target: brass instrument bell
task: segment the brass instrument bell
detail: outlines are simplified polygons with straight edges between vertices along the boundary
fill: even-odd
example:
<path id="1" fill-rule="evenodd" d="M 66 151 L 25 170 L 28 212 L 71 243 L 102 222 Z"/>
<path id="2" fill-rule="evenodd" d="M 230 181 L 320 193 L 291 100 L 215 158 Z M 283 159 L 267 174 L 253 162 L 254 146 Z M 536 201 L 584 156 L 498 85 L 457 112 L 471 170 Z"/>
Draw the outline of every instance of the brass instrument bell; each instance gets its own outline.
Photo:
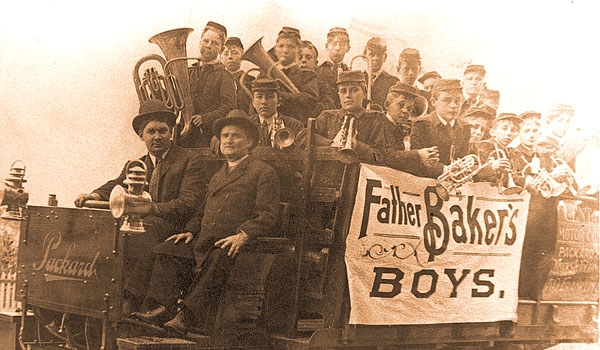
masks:
<path id="1" fill-rule="evenodd" d="M 278 117 L 273 122 L 273 127 L 271 133 L 271 142 L 273 147 L 280 149 L 286 148 L 292 146 L 295 141 L 295 136 L 293 131 L 289 128 L 285 127 L 282 119 Z"/>
<path id="2" fill-rule="evenodd" d="M 582 185 L 580 180 L 573 169 L 566 163 L 563 159 L 552 156 L 552 160 L 555 166 L 549 175 L 553 179 L 560 183 L 564 183 L 567 187 L 573 196 L 580 196 L 585 194 L 591 189 L 591 185 Z"/>
<path id="3" fill-rule="evenodd" d="M 521 173 L 525 176 L 529 171 L 532 175 L 532 186 L 545 198 L 557 197 L 563 193 L 567 188 L 567 184 L 557 182 L 546 170 L 540 166 L 539 158 L 534 157 L 530 163 L 523 157 L 522 157 L 526 164 Z"/>
<path id="4" fill-rule="evenodd" d="M 121 231 L 139 233 L 146 232 L 140 214 L 142 213 L 141 208 L 145 207 L 152 202 L 150 194 L 143 190 L 146 184 L 147 172 L 145 163 L 139 160 L 129 161 L 126 168 L 127 170 L 126 178 L 123 183 L 127 186 L 127 191 L 119 185 L 115 186 L 111 192 L 109 202 L 111 213 L 115 218 L 120 218 L 124 215 Z"/>
<path id="5" fill-rule="evenodd" d="M 354 163 L 358 161 L 358 155 L 353 146 L 353 139 L 356 133 L 354 125 L 355 118 L 349 115 L 346 115 L 342 126 L 340 130 L 334 139 L 331 146 L 340 148 L 337 153 L 337 159 L 343 163 L 348 164 Z"/>
<path id="6" fill-rule="evenodd" d="M 6 205 L 7 207 L 1 218 L 9 220 L 24 220 L 23 211 L 29 199 L 29 194 L 24 191 L 23 184 L 27 181 L 24 179 L 26 168 L 22 161 L 18 160 L 13 162 L 10 169 L 9 174 L 4 183 L 0 183 L 0 206 Z"/>

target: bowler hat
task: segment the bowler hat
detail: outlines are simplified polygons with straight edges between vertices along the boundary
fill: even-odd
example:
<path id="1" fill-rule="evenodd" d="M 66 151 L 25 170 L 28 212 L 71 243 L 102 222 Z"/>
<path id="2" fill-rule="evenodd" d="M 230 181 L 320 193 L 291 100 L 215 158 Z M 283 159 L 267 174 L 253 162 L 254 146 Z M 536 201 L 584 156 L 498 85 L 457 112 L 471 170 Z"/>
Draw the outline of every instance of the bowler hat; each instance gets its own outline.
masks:
<path id="1" fill-rule="evenodd" d="M 140 103 L 139 114 L 133 119 L 132 124 L 134 131 L 139 134 L 148 122 L 154 120 L 165 122 L 171 128 L 175 125 L 176 115 L 166 107 L 163 101 L 156 99 L 149 99 L 151 100 L 144 101 Z"/>
<path id="2" fill-rule="evenodd" d="M 415 110 L 417 114 L 417 118 L 423 115 L 427 112 L 428 106 L 428 102 L 426 98 L 420 94 L 419 90 L 410 85 L 399 82 L 389 88 L 386 101 L 392 97 L 391 95 L 396 94 L 406 94 L 411 96 L 415 98 L 414 102 L 415 106 Z"/>
<path id="3" fill-rule="evenodd" d="M 254 149 L 257 145 L 259 140 L 259 133 L 258 129 L 254 123 L 247 117 L 240 113 L 232 114 L 227 115 L 227 117 L 218 119 L 214 122 L 212 127 L 214 135 L 215 135 L 220 139 L 221 130 L 226 126 L 231 125 L 236 125 L 247 131 L 249 137 L 251 138 L 252 142 L 250 150 Z"/>
<path id="4" fill-rule="evenodd" d="M 340 84 L 350 82 L 356 82 L 365 84 L 365 77 L 363 72 L 358 70 L 354 70 L 352 71 L 343 71 L 338 74 L 338 78 L 336 82 L 336 84 Z"/>
<path id="5" fill-rule="evenodd" d="M 422 84 L 426 81 L 425 80 L 433 78 L 441 79 L 441 75 L 435 71 L 431 71 L 424 74 L 417 80 Z"/>

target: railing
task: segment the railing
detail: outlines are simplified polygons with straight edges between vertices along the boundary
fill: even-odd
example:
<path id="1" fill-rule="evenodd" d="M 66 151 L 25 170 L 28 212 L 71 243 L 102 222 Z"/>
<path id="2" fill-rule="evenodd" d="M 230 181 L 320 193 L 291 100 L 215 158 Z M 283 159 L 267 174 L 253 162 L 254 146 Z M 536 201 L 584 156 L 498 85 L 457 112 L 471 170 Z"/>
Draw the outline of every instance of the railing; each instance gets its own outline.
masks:
<path id="1" fill-rule="evenodd" d="M 16 277 L 16 272 L 9 273 L 2 271 L 4 272 L 0 272 L 0 312 L 13 312 L 20 308 L 20 303 L 15 301 Z"/>

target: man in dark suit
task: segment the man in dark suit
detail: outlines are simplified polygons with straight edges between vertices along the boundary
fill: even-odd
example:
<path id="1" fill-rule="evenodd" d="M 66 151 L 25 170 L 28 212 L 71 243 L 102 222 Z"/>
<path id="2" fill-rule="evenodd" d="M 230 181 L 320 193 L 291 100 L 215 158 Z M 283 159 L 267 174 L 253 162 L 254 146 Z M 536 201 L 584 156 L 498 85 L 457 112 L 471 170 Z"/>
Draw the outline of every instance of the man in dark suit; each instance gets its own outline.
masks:
<path id="1" fill-rule="evenodd" d="M 399 82 L 399 79 L 386 72 L 382 67 L 387 57 L 387 47 L 382 38 L 372 38 L 368 40 L 364 49 L 364 54 L 369 58 L 371 65 L 371 70 L 372 74 L 371 79 L 371 100 L 372 106 L 378 105 L 382 110 L 386 99 L 389 88 Z"/>
<path id="2" fill-rule="evenodd" d="M 143 219 L 147 232 L 143 234 L 131 236 L 131 245 L 135 248 L 130 257 L 125 277 L 126 304 L 123 308 L 125 315 L 135 311 L 144 295 L 149 279 L 153 261 L 152 247 L 174 233 L 181 231 L 195 212 L 201 201 L 206 177 L 203 172 L 199 158 L 193 151 L 179 147 L 171 142 L 172 129 L 175 123 L 175 115 L 166 109 L 162 101 L 151 100 L 141 105 L 139 115 L 133 119 L 133 128 L 147 147 L 148 154 L 140 158 L 146 165 L 148 173 L 148 184 L 145 189 L 152 197 L 152 203 L 144 208 Z M 83 206 L 87 200 L 101 200 L 108 201 L 112 190 L 116 185 L 125 186 L 126 167 L 117 178 L 106 183 L 88 194 L 80 194 L 74 202 L 77 207 Z"/>
<path id="3" fill-rule="evenodd" d="M 296 140 L 303 136 L 303 127 L 301 122 L 294 118 L 280 114 L 277 109 L 281 104 L 279 85 L 278 81 L 270 79 L 256 79 L 252 85 L 252 103 L 257 113 L 251 116 L 250 120 L 256 125 L 259 130 L 259 139 L 258 146 L 275 147 L 279 147 L 275 142 L 275 133 L 274 129 L 289 128 L 294 134 Z"/>
<path id="4" fill-rule="evenodd" d="M 432 102 L 435 106 L 435 111 L 425 116 L 416 119 L 413 123 L 411 133 L 411 149 L 419 149 L 433 147 L 437 147 L 439 154 L 439 162 L 423 168 L 421 172 L 422 176 L 436 178 L 443 173 L 445 167 L 454 160 L 468 155 L 470 130 L 469 126 L 458 118 L 463 99 L 462 90 L 459 80 L 451 79 L 441 79 L 435 85 L 432 95 Z"/>
<path id="5" fill-rule="evenodd" d="M 344 148 L 345 138 L 352 137 L 351 143 L 358 156 L 358 160 L 368 163 L 374 163 L 383 162 L 385 145 L 384 134 L 384 116 L 381 112 L 364 109 L 363 104 L 366 97 L 366 86 L 364 74 L 360 71 L 348 71 L 339 73 L 338 80 L 338 92 L 342 106 L 341 109 L 323 111 L 316 119 L 315 126 L 315 136 L 317 145 L 337 147 Z M 353 120 L 354 127 L 353 135 L 346 135 L 349 123 Z"/>
<path id="6" fill-rule="evenodd" d="M 220 135 L 220 149 L 226 161 L 222 168 L 213 176 L 208 186 L 206 199 L 201 216 L 191 220 L 181 233 L 168 238 L 166 242 L 157 247 L 157 251 L 165 252 L 157 256 L 148 293 L 149 304 L 153 304 L 147 312 L 135 313 L 135 316 L 145 321 L 160 324 L 176 315 L 173 319 L 165 323 L 164 327 L 180 334 L 185 334 L 190 326 L 194 326 L 208 315 L 210 308 L 216 304 L 223 291 L 230 271 L 240 250 L 247 242 L 257 237 L 271 234 L 277 224 L 278 216 L 280 187 L 277 175 L 269 165 L 248 154 L 258 143 L 258 130 L 247 117 L 226 117 L 216 122 L 213 126 L 215 135 Z M 187 291 L 180 311 L 175 314 L 177 299 L 182 291 Z M 194 258 L 197 272 L 194 277 Z"/>
<path id="7" fill-rule="evenodd" d="M 188 135 L 180 140 L 183 147 L 208 147 L 212 136 L 212 124 L 217 120 L 226 116 L 229 111 L 237 108 L 237 99 L 235 83 L 232 76 L 219 61 L 219 56 L 223 50 L 227 32 L 225 27 L 217 23 L 209 21 L 203 30 L 200 44 L 201 62 L 194 64 L 189 71 L 191 93 L 194 103 L 192 121 L 192 126 Z"/>
<path id="8" fill-rule="evenodd" d="M 299 91 L 298 92 L 288 91 L 283 91 L 281 94 L 282 103 L 279 112 L 300 120 L 304 125 L 309 118 L 314 117 L 313 113 L 314 107 L 318 103 L 319 90 L 315 71 L 302 68 L 298 65 L 298 56 L 300 51 L 301 39 L 299 29 L 288 27 L 283 27 L 278 36 L 276 42 L 273 52 L 277 59 L 277 66 L 289 79 Z"/>

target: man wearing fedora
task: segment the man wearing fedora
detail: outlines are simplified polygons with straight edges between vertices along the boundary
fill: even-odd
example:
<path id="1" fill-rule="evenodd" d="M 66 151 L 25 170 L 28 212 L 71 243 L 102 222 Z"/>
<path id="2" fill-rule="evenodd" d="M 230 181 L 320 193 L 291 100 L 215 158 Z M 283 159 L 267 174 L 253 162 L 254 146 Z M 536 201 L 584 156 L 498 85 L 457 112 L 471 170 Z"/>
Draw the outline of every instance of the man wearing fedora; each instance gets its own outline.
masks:
<path id="1" fill-rule="evenodd" d="M 181 232 L 200 204 L 207 177 L 203 172 L 199 157 L 195 152 L 180 147 L 171 142 L 172 131 L 177 117 L 165 107 L 162 101 L 152 100 L 141 104 L 139 114 L 133 120 L 133 128 L 149 152 L 138 159 L 145 163 L 147 170 L 147 184 L 144 189 L 149 192 L 153 202 L 145 208 L 143 220 L 147 231 L 143 234 L 131 236 L 133 250 L 125 270 L 125 300 L 123 308 L 124 315 L 135 311 L 143 297 L 150 277 L 153 261 L 152 247 L 173 233 Z M 101 200 L 108 201 L 112 189 L 117 185 L 125 187 L 126 166 L 119 176 L 87 194 L 80 194 L 75 201 L 76 207 L 82 207 L 87 200 Z"/>
<path id="2" fill-rule="evenodd" d="M 148 311 L 133 314 L 143 321 L 161 325 L 177 334 L 185 334 L 190 327 L 207 322 L 206 317 L 219 300 L 237 255 L 247 242 L 261 236 L 266 236 L 272 233 L 278 221 L 280 196 L 280 187 L 277 173 L 268 165 L 248 153 L 258 145 L 259 131 L 249 118 L 241 116 L 229 116 L 214 122 L 213 127 L 214 134 L 220 137 L 220 150 L 226 161 L 210 180 L 204 207 L 179 234 L 173 235 L 154 249 L 157 254 L 147 295 Z M 183 290 L 185 294 L 181 309 L 176 313 L 177 300 Z"/>
<path id="3" fill-rule="evenodd" d="M 410 132 L 413 119 L 423 116 L 427 111 L 428 101 L 412 86 L 399 82 L 390 88 L 384 107 L 386 111 L 385 128 L 386 153 L 385 160 L 386 165 L 396 169 L 415 174 L 422 165 L 426 162 L 432 160 L 438 156 L 435 147 L 425 148 L 417 150 L 411 150 L 410 143 Z"/>

